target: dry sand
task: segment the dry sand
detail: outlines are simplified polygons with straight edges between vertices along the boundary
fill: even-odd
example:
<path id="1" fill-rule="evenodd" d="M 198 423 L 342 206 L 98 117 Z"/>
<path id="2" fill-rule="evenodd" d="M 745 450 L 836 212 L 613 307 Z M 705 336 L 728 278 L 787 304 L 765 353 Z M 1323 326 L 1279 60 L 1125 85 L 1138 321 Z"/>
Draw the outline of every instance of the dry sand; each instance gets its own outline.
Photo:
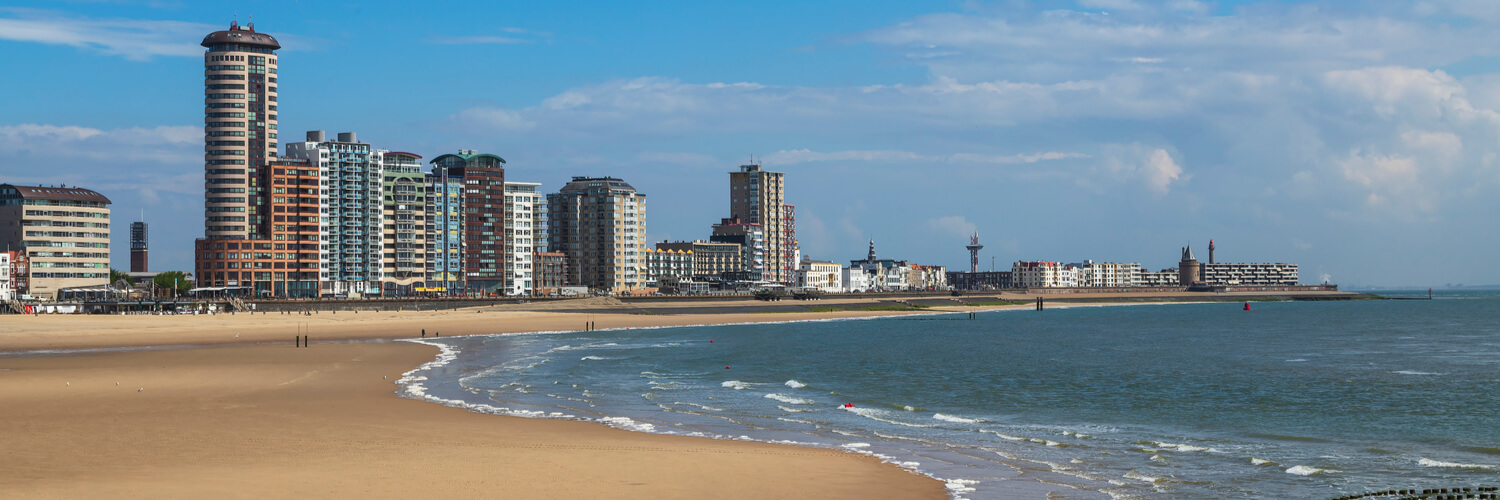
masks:
<path id="1" fill-rule="evenodd" d="M 636 433 L 580 422 L 491 416 L 395 397 L 393 380 L 436 354 L 432 347 L 405 343 L 343 343 L 298 349 L 287 346 L 250 346 L 122 352 L 73 356 L 0 358 L 0 482 L 0 497 L 15 498 L 882 498 L 944 498 L 942 484 L 866 457 L 832 450 Z"/>

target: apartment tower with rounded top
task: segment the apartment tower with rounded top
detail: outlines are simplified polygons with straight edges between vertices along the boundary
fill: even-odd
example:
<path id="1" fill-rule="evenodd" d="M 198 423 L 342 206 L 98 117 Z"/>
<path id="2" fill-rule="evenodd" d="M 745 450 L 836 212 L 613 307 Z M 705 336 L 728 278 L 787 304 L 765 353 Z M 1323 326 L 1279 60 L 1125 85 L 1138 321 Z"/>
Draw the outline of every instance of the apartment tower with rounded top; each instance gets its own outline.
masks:
<path id="1" fill-rule="evenodd" d="M 226 30 L 209 33 L 200 44 L 207 49 L 204 55 L 205 157 L 205 238 L 210 240 L 267 239 L 271 230 L 264 196 L 269 172 L 264 171 L 268 161 L 277 157 L 277 58 L 275 51 L 281 48 L 275 37 L 255 31 L 253 22 L 243 28 L 235 22 Z"/>

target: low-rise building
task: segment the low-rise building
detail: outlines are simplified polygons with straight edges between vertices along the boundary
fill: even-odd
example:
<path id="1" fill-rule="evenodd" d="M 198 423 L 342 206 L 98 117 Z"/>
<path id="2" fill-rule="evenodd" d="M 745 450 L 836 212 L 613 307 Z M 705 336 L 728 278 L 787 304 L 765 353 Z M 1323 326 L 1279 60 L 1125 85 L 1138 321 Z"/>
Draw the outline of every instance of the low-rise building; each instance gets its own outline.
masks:
<path id="1" fill-rule="evenodd" d="M 1012 273 L 1012 279 L 1015 286 L 1023 288 L 1066 287 L 1077 286 L 1077 272 L 1075 268 L 1057 262 L 1041 261 L 1018 261 L 1013 264 Z"/>
<path id="2" fill-rule="evenodd" d="M 873 291 L 873 276 L 867 273 L 862 268 L 850 266 L 852 267 L 844 267 L 841 272 L 844 291 L 856 293 Z"/>
<path id="3" fill-rule="evenodd" d="M 17 249 L 26 252 L 29 263 L 28 294 L 39 297 L 53 298 L 64 288 L 99 286 L 108 284 L 110 266 L 110 199 L 92 190 L 75 187 L 23 186 L 0 183 L 0 248 Z"/>
<path id="4" fill-rule="evenodd" d="M 645 264 L 645 270 L 647 286 L 659 286 L 659 283 L 668 278 L 676 278 L 691 277 L 694 273 L 694 252 L 690 250 L 666 249 L 656 249 L 646 248 L 641 251 Z"/>
<path id="5" fill-rule="evenodd" d="M 1180 274 L 1178 269 L 1174 268 L 1168 268 L 1158 272 L 1142 271 L 1140 275 L 1140 286 L 1147 287 L 1173 287 L 1180 286 Z"/>
<path id="6" fill-rule="evenodd" d="M 835 293 L 843 291 L 843 267 L 837 263 L 825 261 L 803 260 L 798 271 L 798 286 L 815 288 L 826 293 Z"/>
<path id="7" fill-rule="evenodd" d="M 764 226 L 757 223 L 751 223 L 737 217 L 723 218 L 720 224 L 713 225 L 709 241 L 720 243 L 733 243 L 740 246 L 740 272 L 748 272 L 751 278 L 747 281 L 760 282 L 770 282 L 774 276 L 770 271 L 768 260 L 768 244 Z"/>
<path id="8" fill-rule="evenodd" d="M 911 264 L 908 269 L 906 281 L 909 289 L 924 290 L 949 290 L 946 267 L 942 266 Z"/>
<path id="9" fill-rule="evenodd" d="M 1219 285 L 1260 286 L 1295 285 L 1299 284 L 1298 266 L 1294 264 L 1280 263 L 1209 263 L 1200 265 L 1202 272 L 1202 280 L 1208 284 Z"/>
<path id="10" fill-rule="evenodd" d="M 562 287 L 570 285 L 566 280 L 568 275 L 567 268 L 566 254 L 559 252 L 539 252 L 535 253 L 533 261 L 533 273 L 535 295 L 548 295 L 559 292 Z"/>
<path id="11" fill-rule="evenodd" d="M 691 242 L 670 242 L 664 241 L 656 244 L 656 250 L 673 250 L 692 253 L 693 263 L 691 275 L 702 276 L 720 276 L 726 273 L 736 273 L 744 270 L 741 246 L 737 243 L 696 240 Z"/>
<path id="12" fill-rule="evenodd" d="M 953 289 L 962 290 L 996 290 L 1012 288 L 1012 273 L 1008 271 L 990 271 L 977 273 L 961 272 L 947 272 L 947 282 Z"/>
<path id="13" fill-rule="evenodd" d="M 1138 286 L 1142 285 L 1140 275 L 1142 271 L 1140 264 L 1136 263 L 1120 263 L 1098 262 L 1087 260 L 1080 264 L 1072 264 L 1078 271 L 1077 287 L 1108 287 L 1112 288 Z"/>
<path id="14" fill-rule="evenodd" d="M 14 286 L 14 282 L 11 278 L 11 256 L 9 252 L 0 252 L 0 302 L 8 302 L 16 299 L 17 294 Z"/>

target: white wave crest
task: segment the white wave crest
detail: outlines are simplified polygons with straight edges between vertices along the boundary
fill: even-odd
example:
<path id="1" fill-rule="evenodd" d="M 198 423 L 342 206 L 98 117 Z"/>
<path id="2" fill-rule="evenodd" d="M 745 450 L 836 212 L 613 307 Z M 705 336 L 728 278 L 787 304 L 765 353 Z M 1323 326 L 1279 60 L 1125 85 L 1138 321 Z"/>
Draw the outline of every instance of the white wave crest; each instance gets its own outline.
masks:
<path id="1" fill-rule="evenodd" d="M 1133 479 L 1153 484 L 1164 480 L 1164 478 L 1142 474 L 1135 471 L 1131 471 L 1126 473 L 1123 477 L 1130 479 Z"/>
<path id="2" fill-rule="evenodd" d="M 750 388 L 752 384 L 736 380 L 721 382 L 721 386 L 727 388 L 731 388 L 735 390 L 742 390 Z"/>
<path id="3" fill-rule="evenodd" d="M 782 405 L 778 405 L 778 408 L 784 411 L 794 413 L 807 412 L 812 410 L 803 408 L 801 409 Z"/>
<path id="4" fill-rule="evenodd" d="M 985 420 L 979 419 L 973 419 L 936 413 L 932 417 L 937 420 L 956 423 L 981 423 Z"/>
<path id="5" fill-rule="evenodd" d="M 1275 462 L 1268 460 L 1258 458 L 1254 457 L 1250 457 L 1250 463 L 1253 465 L 1275 465 Z"/>
<path id="6" fill-rule="evenodd" d="M 789 380 L 785 382 L 786 387 L 797 389 L 806 387 L 806 384 L 793 379 L 794 380 Z"/>
<path id="7" fill-rule="evenodd" d="M 1302 465 L 1298 465 L 1290 468 L 1285 471 L 1286 473 L 1303 476 L 1309 476 L 1326 473 L 1335 473 L 1341 471 L 1330 469 L 1325 469 Z"/>
<path id="8" fill-rule="evenodd" d="M 1154 442 L 1154 444 L 1161 448 L 1184 452 L 1216 451 L 1219 451 L 1212 448 L 1195 446 L 1184 444 L 1180 444 L 1160 442 Z"/>
<path id="9" fill-rule="evenodd" d="M 890 418 L 890 412 L 884 410 L 867 408 L 843 408 L 845 410 L 863 417 L 882 422 L 909 427 L 926 428 L 935 427 L 932 425 L 926 425 L 904 422 Z"/>
<path id="10" fill-rule="evenodd" d="M 653 424 L 637 422 L 627 417 L 605 417 L 597 419 L 597 421 L 604 424 L 621 429 L 642 432 L 653 432 L 655 428 Z"/>
<path id="11" fill-rule="evenodd" d="M 591 355 L 589 356 L 585 356 L 579 360 L 608 360 L 613 358 L 604 357 L 600 356 L 595 356 Z"/>
<path id="12" fill-rule="evenodd" d="M 1423 458 L 1418 461 L 1419 466 L 1428 467 L 1457 468 L 1493 470 L 1498 467 L 1494 465 L 1472 464 L 1439 461 Z"/>
<path id="13" fill-rule="evenodd" d="M 1443 373 L 1423 372 L 1419 371 L 1403 370 L 1398 371 L 1390 372 L 1395 374 L 1410 375 L 1420 375 L 1431 376 L 1444 375 Z"/>
<path id="14" fill-rule="evenodd" d="M 980 481 L 963 479 L 950 479 L 945 482 L 945 488 L 955 493 L 965 493 L 974 492 L 976 489 L 969 485 L 978 484 Z"/>
<path id="15" fill-rule="evenodd" d="M 815 401 L 807 399 L 794 397 L 775 393 L 771 393 L 764 396 L 766 398 L 790 404 L 803 405 L 815 404 Z"/>

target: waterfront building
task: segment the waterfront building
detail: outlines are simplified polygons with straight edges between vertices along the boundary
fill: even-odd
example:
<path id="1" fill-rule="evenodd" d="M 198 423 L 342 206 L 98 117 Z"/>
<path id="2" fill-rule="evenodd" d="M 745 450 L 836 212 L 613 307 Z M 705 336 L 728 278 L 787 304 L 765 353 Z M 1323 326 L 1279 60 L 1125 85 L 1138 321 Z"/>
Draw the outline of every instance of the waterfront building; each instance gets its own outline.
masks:
<path id="1" fill-rule="evenodd" d="M 415 293 L 417 288 L 426 288 L 426 224 L 427 188 L 426 177 L 422 170 L 421 156 L 405 152 L 387 152 L 382 155 L 381 210 L 382 228 L 381 290 L 383 296 L 407 296 Z"/>
<path id="2" fill-rule="evenodd" d="M 1079 264 L 1070 264 L 1077 269 L 1077 286 L 1084 287 L 1128 287 L 1141 285 L 1141 266 L 1137 263 L 1119 263 L 1097 262 L 1087 260 Z"/>
<path id="3" fill-rule="evenodd" d="M 690 242 L 670 242 L 664 241 L 656 244 L 656 250 L 674 250 L 692 253 L 692 265 L 688 276 L 719 276 L 725 273 L 738 273 L 744 270 L 743 263 L 742 249 L 738 243 L 697 240 Z"/>
<path id="4" fill-rule="evenodd" d="M 148 225 L 143 221 L 132 222 L 130 229 L 130 273 L 144 273 L 149 272 L 148 254 L 149 244 L 149 238 Z"/>
<path id="5" fill-rule="evenodd" d="M 645 248 L 646 216 L 646 196 L 621 179 L 609 177 L 574 177 L 559 192 L 548 195 L 550 250 L 566 253 L 570 283 L 612 293 L 622 292 L 640 287 L 645 281 L 641 252 Z"/>
<path id="6" fill-rule="evenodd" d="M 435 169 L 442 169 L 449 178 L 461 178 L 463 186 L 462 229 L 463 236 L 461 253 L 464 285 L 470 293 L 503 293 L 507 279 L 506 254 L 504 234 L 505 203 L 505 160 L 497 155 L 461 149 L 457 154 L 445 154 L 434 158 L 431 162 Z"/>
<path id="7" fill-rule="evenodd" d="M 425 176 L 426 200 L 424 207 L 424 229 L 425 287 L 419 287 L 413 292 L 441 295 L 462 293 L 466 288 L 463 269 L 464 261 L 464 178 L 449 176 L 448 169 L 435 167 Z"/>
<path id="8" fill-rule="evenodd" d="M 761 225 L 766 242 L 766 271 L 769 281 L 790 285 L 795 284 L 795 272 L 798 261 L 793 259 L 799 254 L 795 234 L 794 206 L 784 204 L 784 173 L 763 170 L 760 164 L 742 165 L 738 171 L 730 172 L 731 184 L 731 218 L 739 218 L 747 222 Z"/>
<path id="9" fill-rule="evenodd" d="M 1257 286 L 1299 285 L 1298 267 L 1296 264 L 1278 263 L 1211 263 L 1201 265 L 1203 273 L 1203 281 L 1212 285 Z"/>
<path id="10" fill-rule="evenodd" d="M 195 242 L 195 282 L 198 287 L 227 287 L 231 293 L 244 296 L 318 297 L 321 288 L 323 255 L 322 246 L 323 225 L 321 210 L 327 204 L 322 194 L 322 172 L 317 166 L 304 159 L 290 158 L 275 158 L 266 167 L 264 203 L 257 203 L 268 215 L 267 234 L 251 239 L 200 239 Z"/>
<path id="11" fill-rule="evenodd" d="M 773 276 L 769 269 L 767 255 L 769 251 L 766 241 L 766 233 L 763 225 L 746 221 L 740 217 L 722 218 L 720 224 L 712 225 L 712 235 L 708 241 L 720 243 L 732 243 L 740 246 L 740 270 L 751 277 L 750 281 L 773 282 Z"/>
<path id="12" fill-rule="evenodd" d="M 544 205 L 542 198 L 536 193 L 540 183 L 516 182 L 506 182 L 504 186 L 505 194 L 505 206 L 504 243 L 507 279 L 504 288 L 505 295 L 522 296 L 530 296 L 534 294 L 534 264 L 533 259 L 537 243 L 546 244 L 536 239 L 535 230 L 536 225 L 535 214 L 537 205 Z"/>
<path id="13" fill-rule="evenodd" d="M 842 268 L 841 275 L 844 290 L 848 292 L 855 293 L 874 291 L 873 276 L 867 273 L 862 268 L 851 266 Z"/>
<path id="14" fill-rule="evenodd" d="M 1058 262 L 1040 261 L 1018 261 L 1013 264 L 1012 273 L 1013 284 L 1019 288 L 1063 287 L 1076 285 L 1076 272 Z"/>
<path id="15" fill-rule="evenodd" d="M 990 271 L 973 273 L 961 272 L 947 272 L 947 279 L 952 288 L 960 290 L 996 290 L 1012 288 L 1012 275 L 1010 271 Z"/>
<path id="16" fill-rule="evenodd" d="M 1169 268 L 1157 272 L 1143 271 L 1140 275 L 1141 279 L 1140 286 L 1149 287 L 1173 287 L 1180 286 L 1180 275 L 1178 269 L 1174 268 Z"/>
<path id="17" fill-rule="evenodd" d="M 354 132 L 339 132 L 334 140 L 328 140 L 324 131 L 308 131 L 304 142 L 287 143 L 286 157 L 306 160 L 322 174 L 324 183 L 320 193 L 324 210 L 320 219 L 321 233 L 321 294 L 340 295 L 381 294 L 383 266 L 383 150 L 375 150 L 368 144 L 359 142 Z"/>
<path id="18" fill-rule="evenodd" d="M 837 263 L 827 261 L 803 260 L 798 271 L 798 286 L 804 288 L 813 288 L 826 293 L 837 293 L 844 290 L 843 273 L 843 267 Z"/>
<path id="19" fill-rule="evenodd" d="M 16 299 L 23 294 L 28 294 L 29 273 L 29 264 L 26 250 L 10 250 L 8 251 L 0 251 L 0 255 L 4 256 L 8 264 L 6 272 L 0 275 L 0 280 L 6 281 L 6 285 L 13 293 L 12 300 Z"/>
<path id="20" fill-rule="evenodd" d="M 566 255 L 561 252 L 555 252 L 537 251 L 533 259 L 534 267 L 534 287 L 537 295 L 548 295 L 559 292 L 561 288 L 568 285 L 566 280 L 567 270 Z"/>
<path id="21" fill-rule="evenodd" d="M 275 51 L 281 48 L 275 37 L 255 31 L 253 23 L 243 28 L 232 22 L 229 29 L 208 34 L 199 44 L 207 49 L 204 55 L 205 155 L 205 239 L 266 239 L 270 232 L 265 192 L 267 174 L 263 169 L 269 160 L 277 156 L 277 58 Z"/>
<path id="22" fill-rule="evenodd" d="M 946 290 L 950 287 L 947 278 L 946 266 L 911 264 L 907 267 L 905 283 L 908 289 L 933 291 L 931 290 Z"/>
<path id="23" fill-rule="evenodd" d="M 110 266 L 110 200 L 98 192 L 77 187 L 22 186 L 0 183 L 0 248 L 24 251 L 28 260 L 27 293 L 38 297 L 55 298 L 60 289 L 104 285 L 108 283 Z"/>
<path id="24" fill-rule="evenodd" d="M 646 248 L 642 250 L 642 255 L 645 265 L 646 286 L 658 286 L 664 281 L 691 277 L 694 273 L 694 259 L 695 253 L 691 250 L 665 249 L 659 244 L 657 249 Z"/>
<path id="25" fill-rule="evenodd" d="M 869 243 L 869 249 L 865 259 L 851 261 L 850 270 L 845 281 L 852 286 L 857 283 L 868 284 L 859 290 L 867 291 L 898 291 L 912 288 L 911 277 L 911 264 L 905 260 L 883 259 L 877 258 L 873 238 Z M 856 276 L 863 273 L 864 277 Z"/>
<path id="26" fill-rule="evenodd" d="M 1183 247 L 1181 251 L 1181 259 L 1179 263 L 1179 285 L 1184 286 L 1189 286 L 1202 281 L 1202 276 L 1200 264 L 1194 256 L 1190 247 Z"/>
<path id="27" fill-rule="evenodd" d="M 10 252 L 0 252 L 0 303 L 10 302 L 17 299 L 17 294 L 14 281 L 11 277 L 11 256 Z"/>

